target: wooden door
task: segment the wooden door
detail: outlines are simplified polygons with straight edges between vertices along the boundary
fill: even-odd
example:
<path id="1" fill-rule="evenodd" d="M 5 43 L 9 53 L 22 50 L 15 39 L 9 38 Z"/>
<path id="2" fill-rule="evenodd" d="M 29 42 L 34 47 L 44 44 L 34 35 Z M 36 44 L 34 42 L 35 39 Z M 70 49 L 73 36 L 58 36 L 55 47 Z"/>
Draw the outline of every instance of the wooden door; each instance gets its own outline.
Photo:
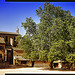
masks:
<path id="1" fill-rule="evenodd" d="M 7 50 L 7 61 L 10 63 L 8 64 L 13 64 L 13 51 L 11 50 Z"/>

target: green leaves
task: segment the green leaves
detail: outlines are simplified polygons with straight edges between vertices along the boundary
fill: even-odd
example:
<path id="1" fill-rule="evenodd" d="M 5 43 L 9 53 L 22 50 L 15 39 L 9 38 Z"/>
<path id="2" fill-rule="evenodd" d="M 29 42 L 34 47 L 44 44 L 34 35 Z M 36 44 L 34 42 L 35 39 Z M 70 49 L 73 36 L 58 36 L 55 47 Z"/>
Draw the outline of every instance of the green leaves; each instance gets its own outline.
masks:
<path id="1" fill-rule="evenodd" d="M 29 37 L 25 35 L 26 36 L 23 36 L 19 44 L 17 45 L 20 47 L 23 49 L 25 49 L 23 50 L 29 54 L 31 52 L 32 48 L 32 44 Z"/>
<path id="2" fill-rule="evenodd" d="M 26 34 L 30 35 L 31 34 L 32 35 L 36 33 L 36 23 L 34 22 L 33 21 L 31 17 L 30 18 L 26 18 L 26 22 L 24 23 L 22 23 L 22 28 L 23 26 L 26 31 Z"/>
<path id="3" fill-rule="evenodd" d="M 71 16 L 71 14 L 69 10 L 62 10 L 60 6 L 55 7 L 54 4 L 49 4 L 51 3 L 48 2 L 44 3 L 44 8 L 40 7 L 38 8 L 40 9 L 36 10 L 37 17 L 38 15 L 40 18 L 40 23 L 36 25 L 36 23 L 32 20 L 31 16 L 30 18 L 26 18 L 26 22 L 24 23 L 22 23 L 22 27 L 25 27 L 23 28 L 27 31 L 26 32 L 25 36 L 22 37 L 20 42 L 19 46 L 23 48 L 25 52 L 24 56 L 26 57 L 24 58 L 29 58 L 33 61 L 37 59 L 41 60 L 42 61 L 49 61 L 58 60 L 62 60 L 70 62 L 71 61 L 75 61 L 75 55 L 74 57 L 75 53 L 75 17 Z"/>
<path id="4" fill-rule="evenodd" d="M 67 51 L 66 48 L 67 46 L 63 40 L 59 40 L 59 41 L 53 43 L 48 54 L 48 60 L 51 61 L 60 59 L 61 60 L 62 59 L 63 60 L 65 56 L 63 55 L 65 55 Z"/>
<path id="5" fill-rule="evenodd" d="M 74 62 L 75 62 L 75 54 L 74 53 L 72 54 L 71 52 L 70 54 L 66 56 L 66 60 L 71 63 Z"/>
<path id="6" fill-rule="evenodd" d="M 32 44 L 35 50 L 37 50 L 41 49 L 40 46 L 41 46 L 40 41 L 39 39 L 35 39 Z"/>
<path id="7" fill-rule="evenodd" d="M 16 40 L 19 44 L 19 42 L 22 38 L 22 36 L 21 35 L 17 36 L 16 36 L 15 42 Z"/>
<path id="8" fill-rule="evenodd" d="M 40 50 L 39 53 L 39 60 L 42 61 L 47 61 L 47 55 L 48 51 L 46 50 Z"/>
<path id="9" fill-rule="evenodd" d="M 39 52 L 37 51 L 31 51 L 30 55 L 30 59 L 33 61 L 39 59 Z"/>

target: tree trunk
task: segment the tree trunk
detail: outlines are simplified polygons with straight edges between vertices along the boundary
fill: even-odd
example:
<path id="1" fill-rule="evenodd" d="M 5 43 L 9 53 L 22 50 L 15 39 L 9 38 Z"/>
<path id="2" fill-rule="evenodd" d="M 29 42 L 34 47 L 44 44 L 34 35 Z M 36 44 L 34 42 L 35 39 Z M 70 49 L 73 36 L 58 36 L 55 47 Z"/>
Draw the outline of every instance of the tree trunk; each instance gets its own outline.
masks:
<path id="1" fill-rule="evenodd" d="M 34 67 L 34 61 L 32 61 L 32 67 Z"/>
<path id="2" fill-rule="evenodd" d="M 49 69 L 53 69 L 53 62 L 52 60 L 49 64 Z"/>

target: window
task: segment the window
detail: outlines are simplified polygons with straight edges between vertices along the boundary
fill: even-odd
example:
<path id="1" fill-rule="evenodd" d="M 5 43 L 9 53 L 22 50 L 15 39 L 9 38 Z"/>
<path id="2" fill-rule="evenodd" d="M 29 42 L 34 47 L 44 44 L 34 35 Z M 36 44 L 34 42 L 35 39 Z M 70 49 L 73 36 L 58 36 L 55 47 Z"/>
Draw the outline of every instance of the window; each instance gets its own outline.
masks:
<path id="1" fill-rule="evenodd" d="M 8 36 L 6 36 L 5 42 L 9 41 L 8 40 Z"/>
<path id="2" fill-rule="evenodd" d="M 0 50 L 4 50 L 4 47 L 2 46 L 0 46 Z"/>
<path id="3" fill-rule="evenodd" d="M 0 58 L 2 58 L 2 54 L 0 54 Z"/>

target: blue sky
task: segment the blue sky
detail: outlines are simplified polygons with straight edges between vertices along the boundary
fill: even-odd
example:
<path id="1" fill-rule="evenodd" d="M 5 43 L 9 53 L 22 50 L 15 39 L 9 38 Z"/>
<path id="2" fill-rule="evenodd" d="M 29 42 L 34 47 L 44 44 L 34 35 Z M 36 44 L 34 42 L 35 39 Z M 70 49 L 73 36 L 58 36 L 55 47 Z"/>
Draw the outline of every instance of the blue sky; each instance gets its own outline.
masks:
<path id="1" fill-rule="evenodd" d="M 28 17 L 32 17 L 33 20 L 38 24 L 40 22 L 40 18 L 36 15 L 36 11 L 35 10 L 39 8 L 40 5 L 43 9 L 43 6 L 44 2 L 5 2 L 5 0 L 0 0 L 0 31 L 15 32 L 16 32 L 16 30 L 17 26 L 18 26 L 20 34 L 24 35 L 25 33 L 25 31 L 23 27 L 21 27 L 21 23 L 24 22 L 25 22 L 27 16 Z M 55 6 L 60 6 L 61 8 L 61 9 L 65 10 L 69 10 L 70 11 L 72 16 L 75 16 L 75 2 L 51 2 L 52 5 L 54 3 Z"/>

